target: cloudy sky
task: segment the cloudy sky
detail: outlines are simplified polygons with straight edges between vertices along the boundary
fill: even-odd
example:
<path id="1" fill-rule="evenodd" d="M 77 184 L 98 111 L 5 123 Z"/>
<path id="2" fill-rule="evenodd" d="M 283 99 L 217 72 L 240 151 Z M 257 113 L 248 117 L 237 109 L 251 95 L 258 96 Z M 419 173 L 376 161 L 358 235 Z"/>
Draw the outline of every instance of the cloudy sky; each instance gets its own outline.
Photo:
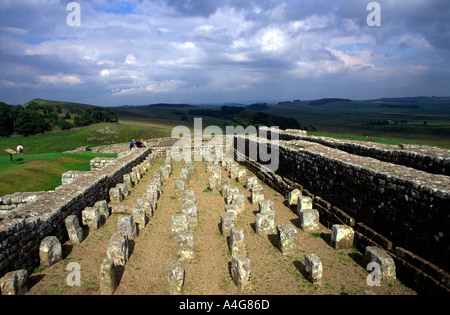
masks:
<path id="1" fill-rule="evenodd" d="M 148 104 L 160 102 L 191 103 L 249 102 L 263 100 L 317 99 L 327 97 L 342 97 L 356 99 L 409 96 L 450 96 L 450 0 L 376 0 L 381 10 L 381 26 L 370 27 L 367 22 L 369 0 L 105 0 L 77 1 L 81 10 L 80 26 L 71 26 L 67 21 L 68 15 L 77 11 L 67 11 L 68 0 L 0 0 L 0 100 L 12 104 L 24 103 L 34 98 L 71 101 L 99 105 Z"/>

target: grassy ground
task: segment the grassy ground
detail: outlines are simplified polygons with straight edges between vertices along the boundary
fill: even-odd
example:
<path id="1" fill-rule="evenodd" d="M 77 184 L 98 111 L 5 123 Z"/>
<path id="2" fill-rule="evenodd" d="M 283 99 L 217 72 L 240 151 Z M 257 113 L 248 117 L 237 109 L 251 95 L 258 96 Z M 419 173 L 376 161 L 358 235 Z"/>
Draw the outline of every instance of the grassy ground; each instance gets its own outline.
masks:
<path id="1" fill-rule="evenodd" d="M 117 157 L 117 154 L 102 154 L 90 152 L 84 153 L 73 153 L 69 154 L 55 153 L 35 154 L 19 156 L 15 155 L 12 163 L 9 158 L 5 156 L 0 156 L 0 178 L 3 178 L 0 182 L 0 196 L 11 194 L 18 192 L 45 191 L 53 189 L 61 184 L 61 174 L 70 170 L 77 171 L 90 171 L 90 160 L 96 157 Z"/>

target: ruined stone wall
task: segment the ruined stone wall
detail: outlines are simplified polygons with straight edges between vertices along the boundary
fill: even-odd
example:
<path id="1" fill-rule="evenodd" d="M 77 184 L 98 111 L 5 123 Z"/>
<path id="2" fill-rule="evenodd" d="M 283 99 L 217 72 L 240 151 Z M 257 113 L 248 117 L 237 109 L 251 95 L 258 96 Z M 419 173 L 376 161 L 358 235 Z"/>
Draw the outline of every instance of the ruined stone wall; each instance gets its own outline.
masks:
<path id="1" fill-rule="evenodd" d="M 317 143 L 353 154 L 361 156 L 370 157 L 383 161 L 395 164 L 402 165 L 435 174 L 440 174 L 450 176 L 450 153 L 449 151 L 431 147 L 408 145 L 391 146 L 387 145 L 357 141 L 340 140 L 329 138 L 309 136 L 305 132 L 301 132 L 293 130 L 278 130 L 279 139 L 287 141 L 296 140 L 300 140 Z M 270 128 L 264 128 L 270 138 L 274 130 Z"/>
<path id="2" fill-rule="evenodd" d="M 437 175 L 367 157 L 352 154 L 313 142 L 293 140 L 279 142 L 279 169 L 274 173 L 265 173 L 261 171 L 262 162 L 249 160 L 248 147 L 254 142 L 264 141 L 259 137 L 245 137 L 245 150 L 236 144 L 244 138 L 235 136 L 235 159 L 250 169 L 273 188 L 286 196 L 292 190 L 297 188 L 314 199 L 314 207 L 320 212 L 322 224 L 330 228 L 332 224 L 347 224 L 356 230 L 356 245 L 360 250 L 369 245 L 377 245 L 389 251 L 394 256 L 400 269 L 398 275 L 403 277 L 402 281 L 408 281 L 422 289 L 449 291 L 450 285 L 448 276 L 450 252 L 449 218 L 450 180 L 449 176 Z M 274 149 L 276 145 L 269 142 L 269 148 Z"/>
<path id="3" fill-rule="evenodd" d="M 68 215 L 77 215 L 81 217 L 81 212 L 87 207 L 91 207 L 98 201 L 109 200 L 109 189 L 123 182 L 123 176 L 131 172 L 133 167 L 142 162 L 152 150 L 150 149 L 139 149 L 128 152 L 105 166 L 100 170 L 88 172 L 81 177 L 74 179 L 72 183 L 58 187 L 53 191 L 46 192 L 38 196 L 33 200 L 19 206 L 13 210 L 0 214 L 0 277 L 10 271 L 25 269 L 30 272 L 40 264 L 39 255 L 39 244 L 47 236 L 56 236 L 63 244 L 68 238 L 64 221 Z"/>

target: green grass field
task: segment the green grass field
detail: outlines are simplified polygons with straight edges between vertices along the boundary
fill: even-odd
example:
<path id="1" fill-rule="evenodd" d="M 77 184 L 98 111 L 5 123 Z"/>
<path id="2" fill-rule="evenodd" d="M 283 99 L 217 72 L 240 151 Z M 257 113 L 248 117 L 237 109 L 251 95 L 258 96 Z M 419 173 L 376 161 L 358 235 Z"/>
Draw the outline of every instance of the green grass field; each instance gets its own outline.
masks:
<path id="1" fill-rule="evenodd" d="M 96 157 L 117 157 L 117 154 L 102 154 L 89 152 L 83 153 L 72 153 L 68 154 L 60 153 L 26 154 L 22 156 L 14 155 L 12 163 L 9 156 L 0 156 L 0 176 L 2 179 L 0 182 L 0 196 L 11 194 L 17 192 L 47 191 L 53 189 L 61 184 L 61 176 L 64 172 L 71 171 L 90 171 L 90 160 Z"/>

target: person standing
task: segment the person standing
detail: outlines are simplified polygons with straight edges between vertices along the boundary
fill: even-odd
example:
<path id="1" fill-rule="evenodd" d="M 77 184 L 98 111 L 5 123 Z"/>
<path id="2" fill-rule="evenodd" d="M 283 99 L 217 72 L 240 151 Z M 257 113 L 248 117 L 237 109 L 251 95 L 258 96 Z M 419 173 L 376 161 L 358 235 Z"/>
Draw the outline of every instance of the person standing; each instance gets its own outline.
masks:
<path id="1" fill-rule="evenodd" d="M 17 150 L 17 154 L 19 155 L 23 155 L 23 146 L 20 144 L 19 144 L 16 150 Z"/>

